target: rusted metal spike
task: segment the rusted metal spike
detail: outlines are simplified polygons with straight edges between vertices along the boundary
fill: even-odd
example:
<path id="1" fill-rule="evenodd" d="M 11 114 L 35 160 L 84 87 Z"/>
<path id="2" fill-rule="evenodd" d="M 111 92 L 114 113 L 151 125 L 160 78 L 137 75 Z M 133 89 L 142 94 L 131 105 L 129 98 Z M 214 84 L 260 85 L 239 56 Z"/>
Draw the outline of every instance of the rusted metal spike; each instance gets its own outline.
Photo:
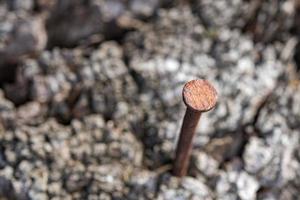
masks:
<path id="1" fill-rule="evenodd" d="M 176 151 L 176 155 L 174 164 L 173 169 L 173 174 L 176 176 L 181 177 L 186 175 L 189 163 L 192 147 L 193 140 L 198 123 L 202 113 L 210 110 L 215 107 L 217 100 L 217 93 L 215 89 L 208 81 L 199 79 L 197 80 L 193 80 L 185 84 L 182 95 L 183 95 L 183 100 L 187 107 L 183 121 L 179 138 Z"/>

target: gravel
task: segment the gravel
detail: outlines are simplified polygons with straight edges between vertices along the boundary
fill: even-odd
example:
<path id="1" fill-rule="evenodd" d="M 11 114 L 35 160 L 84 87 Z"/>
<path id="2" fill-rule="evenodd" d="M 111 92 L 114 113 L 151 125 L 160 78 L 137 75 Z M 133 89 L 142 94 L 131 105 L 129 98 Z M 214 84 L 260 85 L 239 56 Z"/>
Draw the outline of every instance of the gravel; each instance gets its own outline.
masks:
<path id="1" fill-rule="evenodd" d="M 298 199 L 300 183 L 300 140 L 299 136 L 300 112 L 299 56 L 298 11 L 292 0 L 260 1 L 195 0 L 187 1 L 127 0 L 108 0 L 74 1 L 15 0 L 0 2 L 0 199 L 157 199 L 162 200 L 209 199 Z M 217 89 L 219 98 L 216 109 L 202 115 L 195 140 L 188 175 L 180 179 L 173 176 L 171 172 L 178 135 L 185 108 L 181 98 L 183 83 L 195 78 L 208 79 Z"/>

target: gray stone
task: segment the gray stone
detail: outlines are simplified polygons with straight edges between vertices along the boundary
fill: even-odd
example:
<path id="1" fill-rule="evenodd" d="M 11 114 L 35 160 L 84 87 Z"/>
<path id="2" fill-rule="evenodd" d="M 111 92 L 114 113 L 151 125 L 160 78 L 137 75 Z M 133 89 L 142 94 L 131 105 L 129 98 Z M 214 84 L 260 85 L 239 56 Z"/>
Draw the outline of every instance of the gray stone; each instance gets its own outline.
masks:
<path id="1" fill-rule="evenodd" d="M 219 199 L 256 199 L 256 193 L 259 189 L 259 185 L 256 179 L 245 172 L 229 171 L 227 172 L 221 172 L 219 178 L 217 182 L 216 189 L 217 195 Z"/>
<path id="2" fill-rule="evenodd" d="M 36 17 L 27 18 L 19 19 L 15 21 L 12 29 L 9 35 L 9 41 L 5 47 L 0 48 L 0 57 L 2 58 L 2 62 L 16 62 L 21 56 L 28 55 L 36 54 L 43 50 L 46 47 L 47 37 L 46 31 L 44 25 L 44 19 Z"/>

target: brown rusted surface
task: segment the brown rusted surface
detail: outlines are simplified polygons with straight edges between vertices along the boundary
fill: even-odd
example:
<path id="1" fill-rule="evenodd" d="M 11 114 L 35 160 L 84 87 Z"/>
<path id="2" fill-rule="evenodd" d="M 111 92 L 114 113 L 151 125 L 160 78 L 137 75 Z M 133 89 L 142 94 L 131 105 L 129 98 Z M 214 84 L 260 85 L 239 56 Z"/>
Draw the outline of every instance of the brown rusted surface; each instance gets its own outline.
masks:
<path id="1" fill-rule="evenodd" d="M 195 132 L 197 125 L 201 115 L 201 112 L 197 112 L 187 108 L 184 118 L 180 134 L 179 140 L 177 145 L 176 154 L 175 160 L 173 168 L 173 174 L 176 176 L 180 177 L 185 176 L 188 168 L 190 156 L 192 149 L 192 145 Z"/>
<path id="2" fill-rule="evenodd" d="M 186 105 L 190 108 L 196 111 L 199 111 L 204 112 L 208 111 L 214 107 L 217 101 L 217 93 L 215 89 L 208 81 L 199 79 L 197 80 L 193 80 L 185 84 L 184 88 L 183 89 L 183 99 Z"/>
<path id="3" fill-rule="evenodd" d="M 194 80 L 185 84 L 183 91 L 183 99 L 187 107 L 185 115 L 183 121 L 180 134 L 179 140 L 177 145 L 175 161 L 174 160 L 173 173 L 174 175 L 180 177 L 185 176 L 187 172 L 191 153 L 193 140 L 198 123 L 202 112 L 208 111 L 214 107 L 216 103 L 217 99 L 217 93 L 213 86 L 207 81 L 203 80 Z"/>

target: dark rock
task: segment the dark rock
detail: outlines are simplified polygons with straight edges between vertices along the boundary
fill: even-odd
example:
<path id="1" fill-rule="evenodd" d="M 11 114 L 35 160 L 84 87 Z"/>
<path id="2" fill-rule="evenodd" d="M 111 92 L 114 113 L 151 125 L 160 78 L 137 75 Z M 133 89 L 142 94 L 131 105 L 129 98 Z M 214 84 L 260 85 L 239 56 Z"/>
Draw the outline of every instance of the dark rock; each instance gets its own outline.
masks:
<path id="1" fill-rule="evenodd" d="M 116 35 L 120 32 L 119 27 L 113 25 L 116 19 L 124 10 L 124 5 L 119 1 L 101 1 L 103 0 L 81 1 L 83 0 L 70 1 L 63 1 L 65 2 L 58 1 L 53 9 L 47 22 L 47 28 L 49 36 L 49 47 L 58 46 L 74 46 L 94 35 L 100 35 L 106 33 L 107 36 L 112 35 Z"/>
<path id="2" fill-rule="evenodd" d="M 13 186 L 11 181 L 1 176 L 0 177 L 0 197 L 6 199 L 12 200 L 16 199 L 16 194 Z"/>
<path id="3" fill-rule="evenodd" d="M 0 57 L 2 62 L 7 63 L 13 63 L 18 62 L 21 56 L 25 56 L 34 55 L 38 53 L 44 49 L 46 45 L 47 39 L 47 35 L 45 30 L 43 17 L 30 17 L 25 19 L 19 19 L 14 22 L 13 28 L 10 33 L 8 42 L 4 48 L 0 48 Z"/>

